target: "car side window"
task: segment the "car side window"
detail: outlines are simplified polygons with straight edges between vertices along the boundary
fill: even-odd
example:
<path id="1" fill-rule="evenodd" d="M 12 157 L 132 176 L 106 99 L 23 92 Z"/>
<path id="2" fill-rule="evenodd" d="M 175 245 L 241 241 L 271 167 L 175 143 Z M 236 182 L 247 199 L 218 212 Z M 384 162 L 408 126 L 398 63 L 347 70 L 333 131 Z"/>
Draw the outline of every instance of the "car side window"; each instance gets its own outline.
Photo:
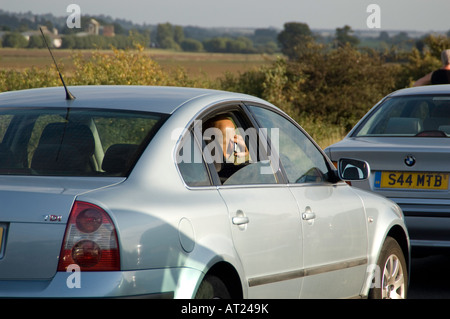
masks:
<path id="1" fill-rule="evenodd" d="M 191 187 L 200 186 L 210 186 L 211 184 L 208 172 L 200 150 L 198 144 L 190 130 L 183 138 L 179 148 L 176 155 L 178 167 L 181 175 L 186 184 Z"/>
<path id="2" fill-rule="evenodd" d="M 285 170 L 289 183 L 320 183 L 328 180 L 328 176 L 329 168 L 323 155 L 312 141 L 293 123 L 283 116 L 265 108 L 254 106 L 249 106 L 252 113 L 263 128 L 267 129 L 267 134 L 271 141 L 273 149 L 278 152 L 281 163 Z"/>
<path id="3" fill-rule="evenodd" d="M 238 110 L 208 115 L 201 121 L 204 146 L 203 152 L 205 156 L 211 163 L 219 178 L 222 185 L 242 185 L 265 184 L 273 184 L 278 182 L 275 171 L 266 155 L 262 153 L 263 149 L 260 147 L 259 134 L 255 128 L 248 124 L 240 110 Z"/>

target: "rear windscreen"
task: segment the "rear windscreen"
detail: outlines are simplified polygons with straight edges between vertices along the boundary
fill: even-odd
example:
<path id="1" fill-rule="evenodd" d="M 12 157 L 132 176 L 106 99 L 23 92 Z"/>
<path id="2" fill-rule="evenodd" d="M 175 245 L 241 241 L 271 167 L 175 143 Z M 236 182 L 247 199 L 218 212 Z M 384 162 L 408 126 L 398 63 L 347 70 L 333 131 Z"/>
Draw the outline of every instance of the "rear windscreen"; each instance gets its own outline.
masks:
<path id="1" fill-rule="evenodd" d="M 127 176 L 142 152 L 164 120 L 167 115 L 141 112 L 89 109 L 51 108 L 22 108 L 18 109 L 0 109 L 0 175 L 104 176 Z"/>

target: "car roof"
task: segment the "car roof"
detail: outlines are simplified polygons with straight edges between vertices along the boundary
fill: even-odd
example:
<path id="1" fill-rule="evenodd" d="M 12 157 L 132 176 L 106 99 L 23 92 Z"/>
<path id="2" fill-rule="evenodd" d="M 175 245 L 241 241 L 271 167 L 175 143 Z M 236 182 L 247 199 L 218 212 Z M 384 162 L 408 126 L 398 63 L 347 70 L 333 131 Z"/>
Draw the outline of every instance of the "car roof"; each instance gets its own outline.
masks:
<path id="1" fill-rule="evenodd" d="M 207 89 L 176 87 L 140 86 L 74 86 L 68 87 L 71 93 L 75 96 L 75 100 L 66 100 L 63 86 L 57 87 L 30 89 L 0 93 L 0 107 L 57 107 L 121 109 L 162 113 L 171 114 L 179 107 L 186 102 L 200 97 L 207 96 L 223 99 L 225 95 L 228 98 L 243 99 L 251 97 L 243 94 Z"/>
<path id="2" fill-rule="evenodd" d="M 412 95 L 439 95 L 450 94 L 450 87 L 449 83 L 444 85 L 430 85 L 408 88 L 402 89 L 394 92 L 389 95 L 389 97 L 405 96 Z"/>

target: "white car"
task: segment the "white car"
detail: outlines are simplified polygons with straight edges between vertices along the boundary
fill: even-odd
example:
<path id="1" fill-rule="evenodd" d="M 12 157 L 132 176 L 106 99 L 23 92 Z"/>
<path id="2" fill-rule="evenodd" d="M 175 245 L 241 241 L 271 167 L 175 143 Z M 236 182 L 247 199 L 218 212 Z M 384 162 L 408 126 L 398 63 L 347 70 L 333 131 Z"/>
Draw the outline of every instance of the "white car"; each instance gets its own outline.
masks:
<path id="1" fill-rule="evenodd" d="M 168 87 L 90 86 L 69 88 L 76 99 L 66 100 L 62 87 L 0 93 L 0 297 L 46 297 L 235 298 L 301 298 L 406 297 L 408 283 L 409 239 L 400 208 L 389 200 L 349 186 L 341 180 L 331 162 L 305 132 L 281 110 L 263 100 L 247 95 L 212 90 Z M 343 159 L 341 173 L 344 179 L 365 179 L 369 171 L 366 162 Z"/>

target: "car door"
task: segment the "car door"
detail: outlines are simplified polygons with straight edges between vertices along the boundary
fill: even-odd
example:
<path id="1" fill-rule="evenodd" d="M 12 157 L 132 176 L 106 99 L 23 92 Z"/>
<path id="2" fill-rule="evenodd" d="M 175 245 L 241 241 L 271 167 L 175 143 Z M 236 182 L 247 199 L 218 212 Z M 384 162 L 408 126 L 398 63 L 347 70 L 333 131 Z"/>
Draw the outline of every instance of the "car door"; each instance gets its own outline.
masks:
<path id="1" fill-rule="evenodd" d="M 248 298 L 296 298 L 300 297 L 302 262 L 302 241 L 300 217 L 296 202 L 290 191 L 279 182 L 280 175 L 277 169 L 273 167 L 264 152 L 263 141 L 258 140 L 259 135 L 255 128 L 251 125 L 241 109 L 236 108 L 231 111 L 216 112 L 203 121 L 203 123 L 217 123 L 216 118 L 232 123 L 235 128 L 231 130 L 236 136 L 236 141 L 245 141 L 245 144 L 235 145 L 235 154 L 242 153 L 242 158 L 235 158 L 224 150 L 224 158 L 216 154 L 222 154 L 221 144 L 227 146 L 227 142 L 216 144 L 216 148 L 212 146 L 214 141 L 223 141 L 222 137 L 212 136 L 221 134 L 204 133 L 205 144 L 204 150 L 205 158 L 210 158 L 217 174 L 218 190 L 228 208 L 233 243 L 242 263 L 248 285 Z M 206 124 L 207 130 L 211 128 L 211 124 Z"/>
<path id="2" fill-rule="evenodd" d="M 365 277 L 367 264 L 367 237 L 365 211 L 361 200 L 346 183 L 332 181 L 334 174 L 330 169 L 330 163 L 311 139 L 294 123 L 281 114 L 261 107 L 249 106 L 257 121 L 270 132 L 274 130 L 278 131 L 278 141 L 272 141 L 273 147 L 278 151 L 283 169 L 288 179 L 289 187 L 299 206 L 303 228 L 303 253 L 304 275 L 301 298 L 324 298 L 351 297 L 359 295 Z"/>

